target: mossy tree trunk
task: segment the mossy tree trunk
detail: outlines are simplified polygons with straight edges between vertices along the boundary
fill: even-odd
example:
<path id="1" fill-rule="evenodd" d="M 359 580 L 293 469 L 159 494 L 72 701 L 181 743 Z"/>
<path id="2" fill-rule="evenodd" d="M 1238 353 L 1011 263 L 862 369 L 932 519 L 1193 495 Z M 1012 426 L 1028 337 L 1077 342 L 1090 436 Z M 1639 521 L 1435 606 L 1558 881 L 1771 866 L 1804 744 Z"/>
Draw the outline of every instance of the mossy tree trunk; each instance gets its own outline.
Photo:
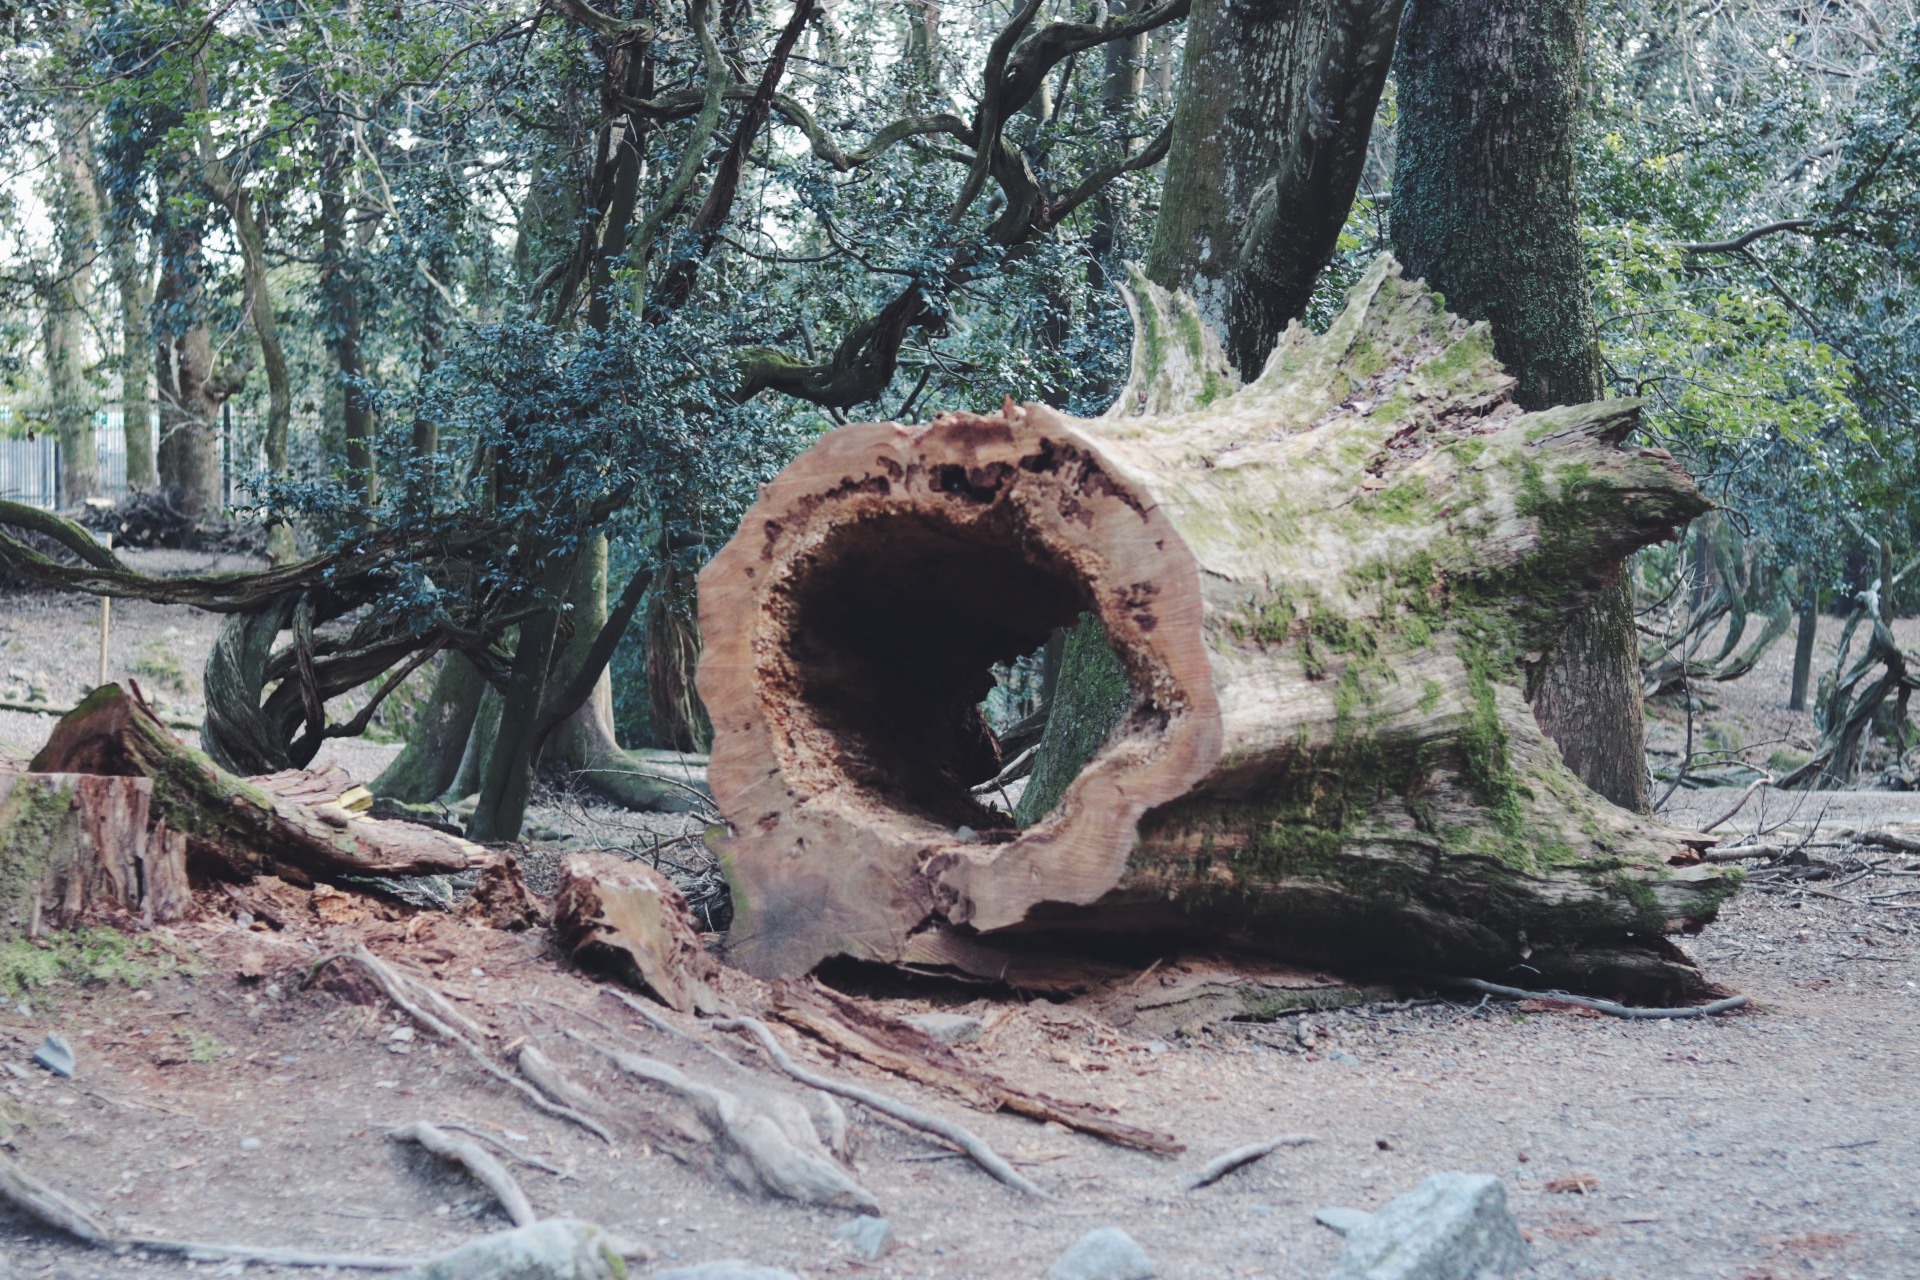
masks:
<path id="1" fill-rule="evenodd" d="M 1395 247 L 1409 274 L 1426 280 L 1458 315 L 1491 323 L 1496 355 L 1516 379 L 1515 401 L 1529 410 L 1592 401 L 1604 392 L 1574 184 L 1575 147 L 1584 59 L 1585 6 L 1577 0 L 1456 0 L 1447 4 L 1413 1 L 1403 30 L 1397 67 L 1400 107 L 1391 224 Z M 1572 618 L 1537 677 L 1533 712 L 1578 777 L 1616 803 L 1643 813 L 1649 808 L 1637 650 L 1629 585 L 1620 574 Z"/>
<path id="2" fill-rule="evenodd" d="M 1709 922 L 1739 874 L 1700 861 L 1685 836 L 1608 803 L 1571 776 L 1524 704 L 1530 666 L 1633 549 L 1668 536 L 1707 505 L 1665 454 L 1619 449 L 1638 408 L 1625 400 L 1528 413 L 1515 403 L 1486 326 L 1459 322 L 1383 257 L 1324 338 L 1291 328 L 1257 381 L 1242 388 L 1193 307 L 1141 282 L 1131 382 L 1106 417 L 1081 422 L 1032 404 L 989 415 L 946 413 L 924 428 L 875 423 L 833 431 L 776 478 L 702 577 L 702 694 L 715 722 L 712 791 L 733 827 L 724 854 L 735 897 L 734 955 L 760 974 L 798 974 L 830 955 L 912 962 L 932 935 L 1104 935 L 1108 946 L 1181 936 L 1340 965 L 1471 974 L 1675 999 L 1710 986 L 1662 936 Z M 991 664 L 1031 650 L 1082 613 L 1095 614 L 1130 692 L 1123 716 L 1045 815 L 1024 828 L 970 794 L 997 766 L 968 736 Z"/>
<path id="3" fill-rule="evenodd" d="M 1230 363 L 1251 378 L 1289 322 L 1301 316 L 1334 249 L 1361 177 L 1375 111 L 1390 66 L 1403 0 L 1287 0 L 1258 4 L 1240 0 L 1196 0 L 1190 12 L 1162 203 L 1145 272 L 1157 285 L 1193 295 L 1203 320 L 1222 336 Z"/>

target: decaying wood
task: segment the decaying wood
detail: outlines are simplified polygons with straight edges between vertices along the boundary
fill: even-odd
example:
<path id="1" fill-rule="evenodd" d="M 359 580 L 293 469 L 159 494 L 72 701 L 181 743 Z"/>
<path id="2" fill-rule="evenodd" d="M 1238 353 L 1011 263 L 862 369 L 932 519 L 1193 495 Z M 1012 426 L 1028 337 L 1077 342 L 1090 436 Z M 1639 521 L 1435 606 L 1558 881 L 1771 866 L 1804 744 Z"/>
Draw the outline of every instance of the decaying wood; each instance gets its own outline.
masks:
<path id="1" fill-rule="evenodd" d="M 677 886 L 645 864 L 609 854 L 572 854 L 564 859 L 554 910 L 555 935 L 577 961 L 610 970 L 628 984 L 650 992 L 677 1012 L 715 1012 L 719 1006 L 710 984 L 718 968 L 701 944 L 693 916 Z"/>
<path id="2" fill-rule="evenodd" d="M 724 850 L 736 911 L 731 954 L 760 976 L 798 976 L 832 954 L 897 964 L 931 928 L 1196 938 L 1318 964 L 1402 966 L 1499 975 L 1524 962 L 1553 982 L 1640 998 L 1695 999 L 1714 989 L 1662 935 L 1709 923 L 1739 877 L 1711 864 L 1669 865 L 1700 838 L 1615 807 L 1577 782 L 1531 717 L 1525 693 L 1561 628 L 1637 548 L 1667 537 L 1708 504 L 1664 453 L 1618 447 L 1639 420 L 1634 400 L 1521 412 L 1483 326 L 1461 323 L 1384 257 L 1361 280 L 1326 335 L 1292 327 L 1256 379 L 1243 387 L 1189 302 L 1138 283 L 1133 377 L 1108 415 L 1077 421 L 1038 404 L 833 430 L 773 480 L 701 579 L 701 691 L 716 728 L 709 781 L 732 831 Z M 993 664 L 1035 651 L 1062 626 L 1111 652 L 1116 721 L 1102 722 L 1077 773 L 1048 765 L 1066 733 L 1055 710 L 1028 791 L 1058 775 L 1062 791 L 1024 827 L 971 793 L 1004 766 L 977 712 Z"/>
<path id="3" fill-rule="evenodd" d="M 1023 1089 L 969 1064 L 951 1047 L 861 1001 L 842 996 L 816 982 L 776 981 L 773 987 L 774 1015 L 842 1051 L 887 1071 L 947 1092 L 983 1111 L 1005 1110 L 1042 1122 L 1051 1121 L 1127 1147 L 1174 1155 L 1186 1148 L 1172 1135 L 1121 1123 L 1094 1105 L 1058 1099 Z"/>
<path id="4" fill-rule="evenodd" d="M 455 872 L 486 864 L 493 856 L 471 842 L 414 824 L 379 821 L 358 812 L 352 781 L 340 770 L 315 774 L 293 771 L 247 780 L 225 772 L 199 751 L 181 744 L 153 713 L 135 688 L 107 685 L 95 690 L 73 713 L 61 720 L 29 767 L 34 771 L 152 779 L 151 817 L 184 836 L 188 861 L 239 879 L 269 873 L 301 885 L 336 875 L 393 876 Z"/>
<path id="5" fill-rule="evenodd" d="M 1190 1191 L 1206 1187 L 1232 1172 L 1263 1158 L 1282 1147 L 1302 1146 L 1314 1141 L 1307 1135 L 1284 1135 L 1261 1142 L 1234 1148 L 1211 1160 L 1183 1181 L 1183 1188 Z"/>
<path id="6" fill-rule="evenodd" d="M 36 934 L 43 929 L 68 928 L 95 914 L 151 925 L 179 920 L 191 902 L 183 846 L 163 829 L 150 830 L 152 784 L 147 778 L 94 776 L 72 773 L 18 773 L 0 769 L 0 936 Z"/>
<path id="7" fill-rule="evenodd" d="M 385 964 L 363 946 L 356 946 L 350 951 L 328 956 L 313 966 L 306 981 L 310 984 L 325 966 L 340 960 L 351 960 L 367 972 L 390 1000 L 424 1029 L 448 1043 L 461 1047 L 481 1069 L 517 1092 L 542 1111 L 579 1125 L 613 1146 L 614 1138 L 604 1125 L 570 1107 L 553 1101 L 538 1089 L 499 1066 L 474 1039 L 456 1029 L 455 1020 L 470 1028 L 472 1024 L 457 1016 L 451 1021 L 428 1011 L 423 1004 L 431 1000 L 451 1011 L 444 998 L 424 984 L 414 982 Z"/>
<path id="8" fill-rule="evenodd" d="M 802 1202 L 878 1213 L 878 1200 L 840 1167 L 827 1152 L 804 1109 L 788 1097 L 784 1107 L 777 1103 L 785 1095 L 754 1096 L 698 1082 L 670 1064 L 604 1046 L 569 1028 L 567 1035 L 607 1057 L 624 1073 L 665 1089 L 689 1104 L 735 1159 L 727 1160 L 728 1171 L 744 1185 L 761 1187 L 772 1194 Z"/>
<path id="9" fill-rule="evenodd" d="M 394 1141 L 413 1142 L 437 1157 L 458 1165 L 496 1197 L 514 1226 L 528 1226 L 539 1220 L 524 1192 L 506 1168 L 490 1153 L 471 1141 L 453 1136 L 437 1126 L 424 1122 L 414 1122 L 390 1130 L 387 1136 Z"/>
<path id="10" fill-rule="evenodd" d="M 1024 1193 L 1043 1199 L 1048 1198 L 1039 1187 L 1019 1173 L 984 1140 L 958 1124 L 911 1106 L 878 1091 L 821 1076 L 799 1065 L 759 1020 L 747 1017 L 714 1020 L 710 1025 L 723 1030 L 741 1030 L 751 1035 L 780 1069 L 793 1078 L 816 1089 L 855 1101 L 909 1126 L 951 1142 L 997 1180 Z"/>

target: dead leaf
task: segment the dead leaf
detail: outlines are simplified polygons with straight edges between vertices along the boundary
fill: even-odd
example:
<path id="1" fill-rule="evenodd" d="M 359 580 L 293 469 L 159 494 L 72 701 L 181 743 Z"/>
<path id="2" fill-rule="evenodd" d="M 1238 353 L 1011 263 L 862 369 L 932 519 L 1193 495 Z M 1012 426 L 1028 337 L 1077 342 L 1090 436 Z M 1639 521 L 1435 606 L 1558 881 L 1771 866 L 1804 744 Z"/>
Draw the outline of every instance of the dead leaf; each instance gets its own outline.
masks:
<path id="1" fill-rule="evenodd" d="M 1551 1193 L 1576 1194 L 1584 1195 L 1597 1191 L 1600 1185 L 1599 1179 L 1591 1173 L 1576 1173 L 1547 1181 L 1544 1189 Z"/>

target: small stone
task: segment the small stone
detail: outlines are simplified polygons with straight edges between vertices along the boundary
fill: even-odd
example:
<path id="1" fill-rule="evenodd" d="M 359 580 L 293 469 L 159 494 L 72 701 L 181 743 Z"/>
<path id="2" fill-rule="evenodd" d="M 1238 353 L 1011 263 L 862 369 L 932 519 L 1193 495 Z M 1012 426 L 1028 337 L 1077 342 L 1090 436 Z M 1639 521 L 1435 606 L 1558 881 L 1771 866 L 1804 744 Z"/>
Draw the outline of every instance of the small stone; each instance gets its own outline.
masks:
<path id="1" fill-rule="evenodd" d="M 410 1042 L 414 1040 L 416 1035 L 414 1028 L 407 1026 L 400 1026 L 392 1030 L 389 1034 L 388 1039 L 394 1042 Z"/>
<path id="2" fill-rule="evenodd" d="M 742 1260 L 732 1259 L 673 1268 L 654 1273 L 649 1280 L 799 1280 L 792 1272 L 778 1268 L 758 1266 Z"/>
<path id="3" fill-rule="evenodd" d="M 1336 1207 L 1327 1207 L 1316 1210 L 1314 1217 L 1316 1222 L 1344 1236 L 1371 1219 L 1373 1215 L 1365 1211 L 1350 1208 Z"/>
<path id="4" fill-rule="evenodd" d="M 1090 1231 L 1066 1251 L 1047 1273 L 1050 1280 L 1149 1280 L 1157 1274 L 1154 1264 L 1137 1243 L 1122 1229 L 1109 1227 Z"/>
<path id="5" fill-rule="evenodd" d="M 984 1029 L 982 1020 L 972 1016 L 949 1013 L 934 1012 L 908 1016 L 903 1020 L 937 1042 L 949 1045 L 970 1044 L 980 1040 Z"/>
<path id="6" fill-rule="evenodd" d="M 869 1262 L 877 1260 L 886 1250 L 892 1238 L 891 1224 L 884 1217 L 862 1216 L 853 1219 L 836 1228 L 831 1234 L 834 1239 L 845 1243 L 858 1257 Z"/>
<path id="7" fill-rule="evenodd" d="M 251 1137 L 241 1139 L 240 1148 L 244 1151 L 254 1151 L 260 1149 L 262 1145 L 261 1140 Z"/>
<path id="8" fill-rule="evenodd" d="M 1330 1061 L 1346 1064 L 1358 1064 L 1359 1058 L 1338 1049 L 1330 1051 L 1328 1057 Z"/>
<path id="9" fill-rule="evenodd" d="M 1399 1197 L 1349 1231 L 1340 1261 L 1327 1280 L 1480 1280 L 1485 1275 L 1506 1277 L 1530 1265 L 1530 1253 L 1506 1202 L 1505 1186 L 1496 1176 L 1446 1172 L 1431 1176 L 1413 1191 Z"/>
<path id="10" fill-rule="evenodd" d="M 74 1051 L 67 1041 L 56 1034 L 49 1033 L 40 1048 L 35 1051 L 32 1060 L 38 1065 L 63 1078 L 69 1078 L 74 1075 L 77 1064 Z"/>

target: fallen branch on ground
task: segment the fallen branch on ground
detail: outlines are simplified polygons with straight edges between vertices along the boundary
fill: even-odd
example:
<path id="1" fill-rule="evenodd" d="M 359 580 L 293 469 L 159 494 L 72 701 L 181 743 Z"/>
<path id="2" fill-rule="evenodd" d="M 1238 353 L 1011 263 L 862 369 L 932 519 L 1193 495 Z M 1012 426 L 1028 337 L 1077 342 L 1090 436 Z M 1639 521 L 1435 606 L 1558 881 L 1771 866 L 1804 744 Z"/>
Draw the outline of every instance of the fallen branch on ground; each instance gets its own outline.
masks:
<path id="1" fill-rule="evenodd" d="M 414 1122 L 389 1131 L 388 1136 L 391 1140 L 416 1143 L 439 1158 L 459 1165 L 494 1195 L 515 1226 L 530 1226 L 539 1219 L 525 1194 L 513 1177 L 495 1157 L 472 1141 L 452 1136 L 437 1126 L 424 1122 Z"/>
<path id="2" fill-rule="evenodd" d="M 905 1124 L 940 1137 L 956 1145 L 998 1181 L 1038 1198 L 1050 1198 L 1037 1186 L 1018 1172 L 983 1140 L 964 1127 L 898 1101 L 876 1091 L 815 1074 L 795 1062 L 761 1021 L 748 1017 L 716 1019 L 710 1024 L 719 1030 L 744 1031 L 752 1035 L 771 1058 L 786 1074 L 816 1089 L 855 1101 Z"/>
<path id="3" fill-rule="evenodd" d="M 438 998 L 437 992 L 398 973 L 375 956 L 362 944 L 350 950 L 325 957 L 314 965 L 304 986 L 310 984 L 324 966 L 336 960 L 348 959 L 360 964 L 394 1003 L 423 1027 L 441 1039 L 462 1048 L 488 1074 L 508 1085 L 544 1112 L 570 1121 L 595 1134 L 610 1145 L 614 1144 L 613 1136 L 603 1125 L 571 1108 L 554 1102 L 526 1081 L 516 1078 L 493 1061 L 480 1046 L 459 1032 L 454 1026 L 422 1007 L 420 1000 Z"/>
<path id="4" fill-rule="evenodd" d="M 1261 1159 L 1284 1146 L 1302 1146 L 1314 1141 L 1307 1135 L 1284 1135 L 1259 1143 L 1251 1144 L 1232 1149 L 1208 1162 L 1182 1182 L 1183 1188 L 1189 1191 L 1200 1189 L 1216 1182 L 1227 1174 Z"/>
<path id="5" fill-rule="evenodd" d="M 698 1082 L 671 1065 L 601 1045 L 570 1028 L 566 1035 L 605 1056 L 625 1073 L 668 1090 L 693 1106 L 700 1119 L 744 1159 L 755 1180 L 772 1193 L 802 1202 L 878 1212 L 878 1201 L 835 1163 L 822 1144 L 811 1120 L 795 1099 L 785 1098 L 788 1108 L 778 1105 L 783 1095 L 754 1096 L 734 1093 Z"/>
<path id="6" fill-rule="evenodd" d="M 1532 991 L 1493 983 L 1478 978 L 1459 978 L 1423 975 L 1423 979 L 1437 985 L 1460 987 L 1513 999 L 1531 999 L 1576 1005 L 1612 1016 L 1628 1019 L 1670 1019 L 1708 1016 L 1747 1006 L 1751 1001 L 1747 995 L 1737 995 L 1702 1005 L 1670 1008 L 1649 1008 L 1623 1005 L 1613 1001 L 1559 992 Z"/>

